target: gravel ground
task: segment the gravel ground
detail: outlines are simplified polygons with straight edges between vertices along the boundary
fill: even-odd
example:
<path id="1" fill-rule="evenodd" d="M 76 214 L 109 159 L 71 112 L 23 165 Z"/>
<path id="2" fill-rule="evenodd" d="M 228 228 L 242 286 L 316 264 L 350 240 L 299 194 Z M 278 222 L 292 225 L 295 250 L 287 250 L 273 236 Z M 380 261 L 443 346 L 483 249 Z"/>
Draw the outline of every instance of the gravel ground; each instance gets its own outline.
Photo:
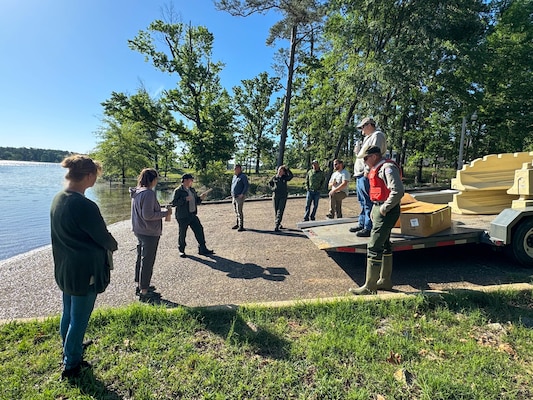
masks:
<path id="1" fill-rule="evenodd" d="M 186 259 L 180 258 L 177 249 L 177 224 L 175 220 L 165 222 L 152 281 L 168 306 L 224 306 L 263 302 L 275 302 L 350 296 L 346 289 L 364 282 L 365 258 L 361 255 L 320 251 L 295 225 L 303 216 L 305 200 L 301 198 L 290 198 L 287 204 L 283 224 L 287 228 L 280 233 L 273 232 L 273 209 L 270 201 L 247 201 L 244 206 L 246 232 L 238 232 L 230 228 L 236 220 L 230 203 L 205 204 L 200 207 L 199 216 L 205 229 L 208 247 L 216 251 L 211 257 L 198 256 L 196 239 L 189 229 Z M 451 288 L 472 288 L 503 284 L 531 282 L 531 271 L 517 266 L 499 254 L 492 253 L 487 247 L 479 245 L 405 252 L 395 255 L 395 268 L 393 278 L 398 293 L 412 293 L 421 290 L 447 290 Z M 51 247 L 47 246 L 0 262 L 0 320 L 45 317 L 59 314 L 61 310 L 61 294 L 54 281 Z M 115 268 L 112 272 L 112 281 L 105 293 L 98 296 L 97 307 L 118 307 L 138 301 L 135 295 L 133 278 L 136 253 L 136 241 L 128 220 L 108 226 L 120 245 L 114 257 Z M 353 216 L 359 214 L 356 196 L 350 196 L 343 203 L 344 216 Z M 329 203 L 323 198 L 320 203 L 317 219 L 324 219 Z"/>

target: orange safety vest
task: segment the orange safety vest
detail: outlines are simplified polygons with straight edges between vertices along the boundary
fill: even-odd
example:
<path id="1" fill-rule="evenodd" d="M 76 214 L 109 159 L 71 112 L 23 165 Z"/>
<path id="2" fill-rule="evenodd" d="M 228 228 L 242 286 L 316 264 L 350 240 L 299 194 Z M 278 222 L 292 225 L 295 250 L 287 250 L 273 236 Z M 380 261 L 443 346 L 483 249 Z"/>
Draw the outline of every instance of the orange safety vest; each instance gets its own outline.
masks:
<path id="1" fill-rule="evenodd" d="M 370 170 L 368 176 L 370 186 L 369 195 L 371 201 L 376 202 L 383 202 L 387 200 L 390 193 L 390 189 L 386 185 L 385 181 L 380 178 L 378 174 L 382 166 L 386 163 L 392 163 L 396 165 L 400 171 L 401 171 L 398 165 L 394 161 L 389 159 L 385 159 L 385 160 Z"/>

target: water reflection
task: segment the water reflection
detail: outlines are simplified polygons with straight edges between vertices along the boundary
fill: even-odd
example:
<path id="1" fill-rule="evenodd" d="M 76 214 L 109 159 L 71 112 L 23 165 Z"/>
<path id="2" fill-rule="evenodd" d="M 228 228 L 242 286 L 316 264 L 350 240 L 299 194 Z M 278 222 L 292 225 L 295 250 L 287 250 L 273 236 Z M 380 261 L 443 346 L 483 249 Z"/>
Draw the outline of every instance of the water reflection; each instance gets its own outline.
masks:
<path id="1" fill-rule="evenodd" d="M 129 191 L 127 185 L 113 184 L 103 182 L 99 182 L 86 191 L 86 196 L 97 203 L 106 223 L 110 224 L 131 218 L 131 201 Z M 157 198 L 162 205 L 168 204 L 172 199 L 173 190 L 160 190 L 156 188 Z"/>

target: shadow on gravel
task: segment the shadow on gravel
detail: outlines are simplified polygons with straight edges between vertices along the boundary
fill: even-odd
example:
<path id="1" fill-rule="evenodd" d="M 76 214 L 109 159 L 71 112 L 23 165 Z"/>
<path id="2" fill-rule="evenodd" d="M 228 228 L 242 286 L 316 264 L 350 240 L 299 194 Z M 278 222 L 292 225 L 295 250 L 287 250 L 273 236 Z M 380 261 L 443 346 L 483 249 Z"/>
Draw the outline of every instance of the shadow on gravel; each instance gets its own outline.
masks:
<path id="1" fill-rule="evenodd" d="M 220 271 L 225 272 L 229 278 L 244 279 L 256 279 L 260 278 L 271 281 L 283 281 L 289 274 L 288 270 L 283 267 L 267 267 L 265 268 L 253 263 L 241 263 L 215 255 L 209 256 L 209 259 L 188 255 L 187 257 L 192 260 L 205 265 L 213 269 Z"/>
<path id="2" fill-rule="evenodd" d="M 393 273 L 392 277 L 394 285 L 408 285 L 418 290 L 426 290 L 431 289 L 430 284 L 452 284 L 462 282 L 483 286 L 514 283 L 528 282 L 532 280 L 533 269 L 524 268 L 505 256 L 503 252 L 496 251 L 487 245 L 477 244 L 469 244 L 465 245 L 423 249 L 398 252 L 393 253 Z M 331 252 L 327 253 L 345 272 L 356 283 L 360 285 L 364 284 L 366 272 L 366 254 L 337 253 Z"/>
<path id="3" fill-rule="evenodd" d="M 298 229 L 284 228 L 278 232 L 274 231 L 274 229 L 270 230 L 263 230 L 250 228 L 246 228 L 246 231 L 250 232 L 254 232 L 264 234 L 269 234 L 278 236 L 295 237 L 303 238 L 307 239 L 307 236 L 304 234 L 300 232 L 302 231 Z"/>

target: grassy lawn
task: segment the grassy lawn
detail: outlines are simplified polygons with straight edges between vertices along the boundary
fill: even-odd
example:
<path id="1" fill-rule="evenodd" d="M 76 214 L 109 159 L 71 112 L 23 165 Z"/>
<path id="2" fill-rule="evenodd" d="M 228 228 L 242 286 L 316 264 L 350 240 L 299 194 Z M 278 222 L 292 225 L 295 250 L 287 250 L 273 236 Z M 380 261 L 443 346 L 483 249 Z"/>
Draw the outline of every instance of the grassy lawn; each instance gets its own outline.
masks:
<path id="1" fill-rule="evenodd" d="M 221 310 L 193 309 L 178 306 L 172 309 L 136 304 L 126 308 L 99 310 L 93 314 L 86 338 L 94 340 L 86 352 L 86 359 L 93 364 L 93 370 L 86 370 L 79 379 L 61 382 L 61 351 L 57 317 L 40 322 L 14 322 L 0 326 L 0 398 L 5 399 L 380 399 L 532 399 L 533 349 L 533 300 L 530 292 L 502 292 L 489 294 L 461 291 L 446 296 L 415 296 L 402 300 L 360 301 L 350 298 L 330 304 L 301 304 L 286 308 L 267 308 L 251 307 Z"/>

